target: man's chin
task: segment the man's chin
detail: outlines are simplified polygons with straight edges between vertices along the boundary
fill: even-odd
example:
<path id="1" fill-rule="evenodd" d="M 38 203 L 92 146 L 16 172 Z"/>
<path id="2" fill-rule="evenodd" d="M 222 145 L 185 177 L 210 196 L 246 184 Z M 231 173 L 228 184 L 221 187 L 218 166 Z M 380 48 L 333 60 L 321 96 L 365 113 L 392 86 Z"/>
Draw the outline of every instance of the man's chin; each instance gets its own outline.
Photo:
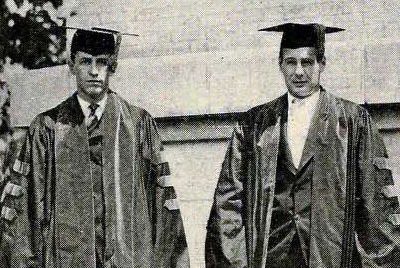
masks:
<path id="1" fill-rule="evenodd" d="M 315 92 L 305 87 L 294 87 L 290 92 L 294 97 L 301 98 L 305 98 L 313 94 Z"/>
<path id="2" fill-rule="evenodd" d="M 87 87 L 84 91 L 83 93 L 89 98 L 96 101 L 102 99 L 106 93 L 106 91 L 104 88 L 100 87 Z"/>
<path id="3" fill-rule="evenodd" d="M 103 98 L 105 94 L 105 91 L 100 91 L 102 92 L 94 92 L 91 94 L 88 95 L 94 100 L 99 100 Z"/>
<path id="4" fill-rule="evenodd" d="M 86 91 L 88 95 L 93 95 L 93 96 L 97 95 L 101 95 L 105 90 L 103 87 L 97 86 L 95 87 L 88 87 L 87 86 Z"/>

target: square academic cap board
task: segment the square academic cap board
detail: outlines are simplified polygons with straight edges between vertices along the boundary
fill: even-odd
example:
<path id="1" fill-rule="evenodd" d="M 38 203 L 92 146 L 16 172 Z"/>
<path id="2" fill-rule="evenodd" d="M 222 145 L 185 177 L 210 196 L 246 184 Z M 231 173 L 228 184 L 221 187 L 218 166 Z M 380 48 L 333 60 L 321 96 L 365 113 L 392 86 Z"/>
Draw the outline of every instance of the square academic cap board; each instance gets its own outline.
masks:
<path id="1" fill-rule="evenodd" d="M 258 31 L 279 32 L 283 32 L 282 36 L 280 48 L 289 48 L 293 49 L 303 47 L 312 47 L 316 48 L 317 52 L 317 58 L 321 59 L 324 55 L 325 49 L 325 35 L 328 34 L 337 32 L 344 31 L 344 29 L 335 27 L 331 27 L 325 26 L 321 24 L 315 23 L 304 24 L 294 23 L 286 23 L 278 25 L 261 29 Z"/>
<path id="2" fill-rule="evenodd" d="M 131 33 L 122 32 L 115 30 L 104 28 L 97 27 L 85 28 L 79 27 L 61 26 L 57 27 L 71 30 L 75 30 L 71 40 L 70 51 L 73 53 L 79 50 L 93 55 L 106 54 L 118 55 L 120 45 L 123 35 L 130 36 L 138 36 L 137 34 Z"/>

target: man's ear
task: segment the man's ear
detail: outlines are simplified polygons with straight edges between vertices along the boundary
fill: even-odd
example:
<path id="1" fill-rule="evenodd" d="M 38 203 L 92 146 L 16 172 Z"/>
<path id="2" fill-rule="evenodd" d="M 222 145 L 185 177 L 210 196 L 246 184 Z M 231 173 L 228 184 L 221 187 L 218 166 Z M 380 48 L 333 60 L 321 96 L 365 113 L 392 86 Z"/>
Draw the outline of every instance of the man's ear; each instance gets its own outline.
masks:
<path id="1" fill-rule="evenodd" d="M 111 58 L 108 68 L 109 70 L 111 75 L 114 74 L 117 68 L 118 64 L 117 60 L 113 58 L 112 60 Z"/>
<path id="2" fill-rule="evenodd" d="M 75 69 L 75 65 L 74 61 L 73 61 L 70 59 L 68 59 L 68 64 L 70 72 L 75 75 L 76 74 Z"/>
<path id="3" fill-rule="evenodd" d="M 278 63 L 280 72 L 282 72 L 282 60 L 283 59 L 279 58 L 279 62 Z"/>

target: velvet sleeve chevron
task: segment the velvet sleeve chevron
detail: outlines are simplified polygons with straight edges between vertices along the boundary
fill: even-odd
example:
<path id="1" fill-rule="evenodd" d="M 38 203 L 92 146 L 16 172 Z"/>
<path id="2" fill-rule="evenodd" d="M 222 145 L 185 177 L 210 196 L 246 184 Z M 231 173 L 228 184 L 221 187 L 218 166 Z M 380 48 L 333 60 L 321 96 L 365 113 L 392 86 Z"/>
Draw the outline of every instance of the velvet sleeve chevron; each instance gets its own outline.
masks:
<path id="1" fill-rule="evenodd" d="M 10 267 L 36 267 L 40 263 L 41 255 L 41 240 L 39 239 L 42 235 L 40 226 L 44 226 L 42 208 L 45 202 L 44 184 L 46 169 L 41 159 L 47 158 L 48 134 L 44 125 L 44 118 L 38 115 L 32 123 L 27 133 L 23 144 L 10 169 L 10 179 L 6 185 L 1 196 L 1 200 L 3 205 L 1 213 L 1 219 L 5 226 L 5 232 L 3 235 L 3 241 L 9 244 L 8 260 L 10 263 Z"/>
<path id="2" fill-rule="evenodd" d="M 185 234 L 177 196 L 173 186 L 173 176 L 171 173 L 168 161 L 166 159 L 166 153 L 163 146 L 154 120 L 147 114 L 145 118 L 142 138 L 143 142 L 142 147 L 143 157 L 148 160 L 148 181 L 147 179 L 148 199 L 153 227 L 153 235 L 154 249 L 157 267 L 189 267 L 189 259 L 186 238 Z"/>

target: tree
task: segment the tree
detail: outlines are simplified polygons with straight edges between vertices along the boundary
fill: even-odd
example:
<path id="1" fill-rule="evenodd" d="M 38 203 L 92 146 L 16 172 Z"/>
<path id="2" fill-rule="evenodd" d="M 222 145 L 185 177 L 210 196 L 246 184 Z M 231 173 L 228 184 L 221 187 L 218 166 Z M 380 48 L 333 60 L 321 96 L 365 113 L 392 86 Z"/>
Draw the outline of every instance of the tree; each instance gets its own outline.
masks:
<path id="1" fill-rule="evenodd" d="M 26 12 L 19 12 L 11 11 L 6 1 L 0 1 L 0 59 L 10 58 L 11 63 L 17 63 L 22 64 L 25 68 L 32 69 L 47 67 L 66 63 L 65 49 L 66 47 L 66 33 L 65 29 L 57 28 L 61 24 L 65 24 L 65 19 L 59 18 L 54 19 L 49 14 L 48 10 L 45 9 L 46 3 L 51 3 L 52 7 L 56 9 L 62 5 L 62 0 L 8 0 L 13 2 L 19 9 L 24 5 L 28 5 L 30 9 Z"/>

